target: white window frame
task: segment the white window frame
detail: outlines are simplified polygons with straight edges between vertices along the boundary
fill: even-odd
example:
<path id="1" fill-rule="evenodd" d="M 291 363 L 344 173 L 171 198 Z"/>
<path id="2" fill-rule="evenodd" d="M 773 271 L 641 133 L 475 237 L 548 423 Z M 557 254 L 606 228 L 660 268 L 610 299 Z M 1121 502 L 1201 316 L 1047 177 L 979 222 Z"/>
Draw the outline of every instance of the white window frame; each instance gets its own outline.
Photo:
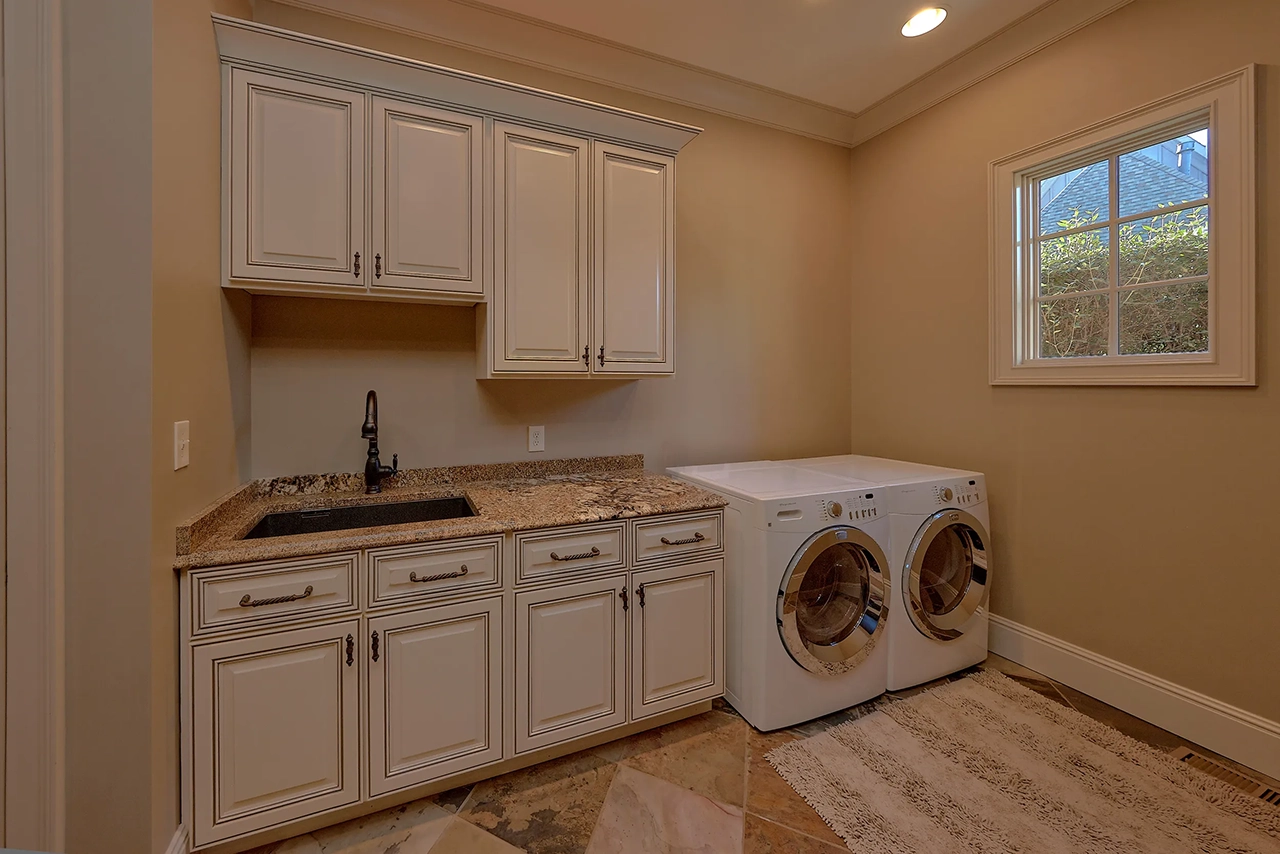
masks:
<path id="1" fill-rule="evenodd" d="M 990 164 L 990 382 L 994 385 L 1256 385 L 1255 316 L 1256 71 L 1253 65 L 1106 121 Z M 1209 319 L 1209 351 L 1205 353 L 1120 355 L 1044 358 L 1038 354 L 1037 272 L 1035 255 L 1036 211 L 1032 211 L 1035 181 L 1177 136 L 1197 120 L 1209 127 L 1209 165 L 1211 197 Z M 1112 193 L 1118 176 L 1112 175 Z"/>

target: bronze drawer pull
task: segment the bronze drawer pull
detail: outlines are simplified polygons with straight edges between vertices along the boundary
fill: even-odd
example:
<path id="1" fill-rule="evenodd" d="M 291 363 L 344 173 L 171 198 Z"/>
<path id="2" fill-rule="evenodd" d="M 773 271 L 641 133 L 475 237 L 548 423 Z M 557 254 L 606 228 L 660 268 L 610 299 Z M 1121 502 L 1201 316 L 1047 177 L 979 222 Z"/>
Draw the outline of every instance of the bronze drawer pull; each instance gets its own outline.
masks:
<path id="1" fill-rule="evenodd" d="M 313 594 L 313 585 L 308 585 L 302 594 L 292 594 L 278 597 L 255 600 L 251 598 L 250 594 L 246 594 L 239 600 L 239 607 L 256 607 L 290 602 L 307 598 Z"/>
<path id="2" fill-rule="evenodd" d="M 467 575 L 469 571 L 467 565 L 463 564 L 458 571 L 443 573 L 422 577 L 418 577 L 416 572 L 411 572 L 409 578 L 410 582 L 419 583 L 436 581 L 462 577 Z"/>
<path id="3" fill-rule="evenodd" d="M 706 538 L 699 532 L 695 532 L 694 537 L 677 540 L 671 540 L 666 537 L 661 537 L 660 542 L 665 545 L 682 545 L 703 542 Z"/>
<path id="4" fill-rule="evenodd" d="M 590 551 L 571 555 L 560 556 L 554 550 L 550 554 L 551 559 L 557 561 L 572 561 L 595 557 L 599 556 L 601 553 L 598 547 L 593 546 Z"/>

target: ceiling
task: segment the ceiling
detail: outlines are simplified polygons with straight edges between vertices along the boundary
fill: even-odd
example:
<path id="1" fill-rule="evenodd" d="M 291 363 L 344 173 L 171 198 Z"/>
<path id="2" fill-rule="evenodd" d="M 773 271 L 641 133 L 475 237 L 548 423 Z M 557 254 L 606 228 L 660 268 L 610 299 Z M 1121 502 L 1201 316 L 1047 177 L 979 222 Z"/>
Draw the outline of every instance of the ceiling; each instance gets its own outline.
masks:
<path id="1" fill-rule="evenodd" d="M 900 34 L 903 23 L 926 4 L 920 0 L 606 0 L 484 0 L 480 5 L 497 8 L 855 114 L 859 113 L 1046 4 L 1046 0 L 946 0 L 949 16 L 936 31 L 909 40 Z"/>
<path id="2" fill-rule="evenodd" d="M 526 64 L 840 144 L 857 145 L 1133 0 L 940 0 L 950 13 L 938 30 L 910 40 L 900 34 L 902 23 L 931 0 L 252 0 L 255 18 L 272 18 L 272 6 L 297 6 Z"/>

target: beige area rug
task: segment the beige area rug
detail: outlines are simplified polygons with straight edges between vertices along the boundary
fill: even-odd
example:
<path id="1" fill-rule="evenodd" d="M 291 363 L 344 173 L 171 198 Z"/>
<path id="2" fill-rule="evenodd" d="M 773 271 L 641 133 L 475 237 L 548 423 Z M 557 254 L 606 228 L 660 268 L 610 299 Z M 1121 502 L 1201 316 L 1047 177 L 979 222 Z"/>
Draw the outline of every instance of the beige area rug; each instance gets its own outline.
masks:
<path id="1" fill-rule="evenodd" d="M 813 737 L 779 746 L 766 757 L 793 788 L 813 806 L 854 852 L 936 853 L 953 852 L 1043 852 L 1047 854 L 1094 852 L 1177 854 L 1184 852 L 1280 852 L 1280 811 L 1073 710 L 1064 708 L 995 672 L 984 671 L 906 699 L 877 701 L 866 715 Z"/>

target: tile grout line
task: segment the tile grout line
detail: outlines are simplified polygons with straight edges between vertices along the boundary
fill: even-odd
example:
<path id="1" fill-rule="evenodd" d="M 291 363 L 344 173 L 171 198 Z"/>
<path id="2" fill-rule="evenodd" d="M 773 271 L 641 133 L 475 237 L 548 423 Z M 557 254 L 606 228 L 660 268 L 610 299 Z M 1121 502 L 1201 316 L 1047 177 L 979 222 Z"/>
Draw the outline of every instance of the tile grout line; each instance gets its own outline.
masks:
<path id="1" fill-rule="evenodd" d="M 823 845 L 839 850 L 840 846 L 790 826 L 779 821 L 776 821 L 754 813 L 750 814 L 759 820 L 782 828 L 805 838 L 813 840 Z"/>

